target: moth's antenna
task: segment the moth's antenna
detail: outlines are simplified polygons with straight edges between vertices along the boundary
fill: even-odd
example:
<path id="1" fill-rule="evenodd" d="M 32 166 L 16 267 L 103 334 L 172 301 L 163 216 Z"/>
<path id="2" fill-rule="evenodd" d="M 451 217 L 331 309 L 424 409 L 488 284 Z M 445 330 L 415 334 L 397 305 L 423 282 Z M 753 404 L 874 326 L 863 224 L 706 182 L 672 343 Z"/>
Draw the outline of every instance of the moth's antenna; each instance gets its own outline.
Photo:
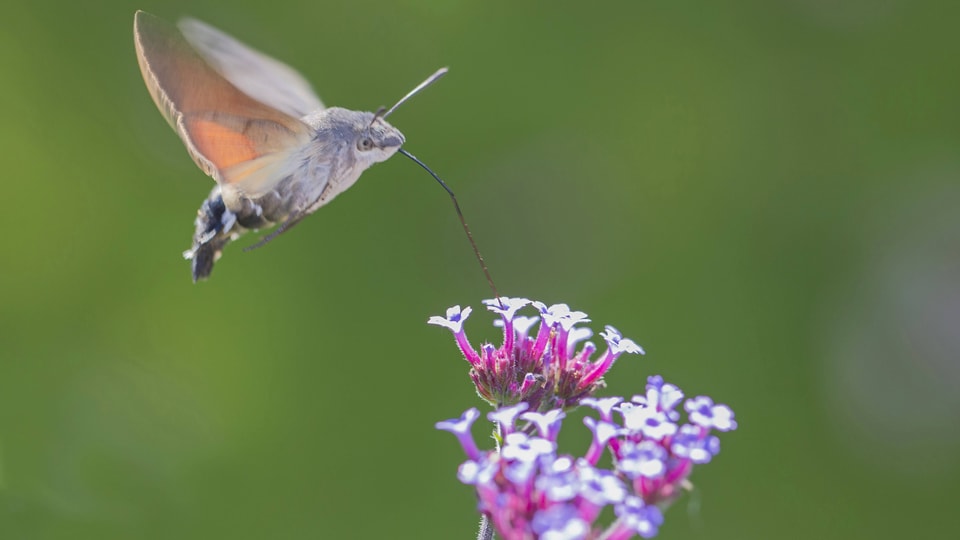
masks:
<path id="1" fill-rule="evenodd" d="M 483 272 L 494 295 L 499 301 L 500 297 L 496 287 L 482 256 L 473 238 L 454 193 L 439 176 L 435 173 L 425 164 L 413 155 L 401 148 L 397 151 L 406 156 L 426 170 L 447 192 L 450 196 L 460 221 L 465 232 L 472 247 L 476 257 L 480 264 Z M 435 80 L 438 76 L 444 74 L 446 69 L 437 72 L 431 79 Z M 429 79 L 420 85 L 423 87 L 433 81 Z"/>
<path id="2" fill-rule="evenodd" d="M 439 69 L 433 74 L 408 93 L 389 109 L 385 111 L 381 107 L 375 115 L 370 125 L 378 119 L 387 117 L 402 104 L 424 89 L 431 85 L 448 72 L 448 68 L 444 67 Z"/>

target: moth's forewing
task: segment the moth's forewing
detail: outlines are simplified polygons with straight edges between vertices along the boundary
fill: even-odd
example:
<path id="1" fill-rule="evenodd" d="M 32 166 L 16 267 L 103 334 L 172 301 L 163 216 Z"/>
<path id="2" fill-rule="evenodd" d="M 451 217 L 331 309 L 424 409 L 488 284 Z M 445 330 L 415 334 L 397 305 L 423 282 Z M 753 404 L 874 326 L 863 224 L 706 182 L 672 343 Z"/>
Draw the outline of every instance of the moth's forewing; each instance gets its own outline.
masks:
<path id="1" fill-rule="evenodd" d="M 187 18 L 179 21 L 178 27 L 187 41 L 218 73 L 247 95 L 286 114 L 299 118 L 325 108 L 307 80 L 290 66 L 249 47 L 221 31 L 198 20 Z"/>
<path id="2" fill-rule="evenodd" d="M 147 13 L 137 12 L 135 16 L 134 33 L 137 55 L 142 74 L 152 97 L 163 115 L 180 136 L 197 165 L 206 173 L 221 183 L 249 182 L 251 175 L 267 166 L 243 166 L 259 159 L 274 165 L 282 162 L 310 140 L 310 129 L 301 121 L 253 98 L 241 91 L 208 63 L 187 41 L 175 27 Z M 254 182 L 263 188 L 280 179 L 263 177 Z"/>

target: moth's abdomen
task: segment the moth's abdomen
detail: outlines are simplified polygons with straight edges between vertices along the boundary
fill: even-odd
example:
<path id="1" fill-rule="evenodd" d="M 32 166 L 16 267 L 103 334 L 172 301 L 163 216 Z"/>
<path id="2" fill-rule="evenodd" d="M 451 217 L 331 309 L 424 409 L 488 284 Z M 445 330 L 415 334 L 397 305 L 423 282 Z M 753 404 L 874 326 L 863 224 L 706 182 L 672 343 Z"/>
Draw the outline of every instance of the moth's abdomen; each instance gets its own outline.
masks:
<path id="1" fill-rule="evenodd" d="M 195 232 L 191 249 L 184 253 L 184 257 L 192 261 L 192 273 L 194 282 L 207 278 L 212 271 L 214 263 L 220 256 L 225 245 L 231 240 L 239 236 L 242 231 L 237 222 L 237 215 L 227 209 L 221 196 L 219 188 L 215 188 L 208 198 L 204 201 L 199 210 L 195 222 Z"/>
<path id="2" fill-rule="evenodd" d="M 249 230 L 256 230 L 270 227 L 289 218 L 294 206 L 294 201 L 280 197 L 278 192 L 271 192 L 254 200 L 230 192 L 231 207 L 226 203 L 220 186 L 216 186 L 198 210 L 195 222 L 195 230 L 191 249 L 183 253 L 185 258 L 192 261 L 193 282 L 209 277 L 215 262 L 219 259 L 225 246 Z"/>

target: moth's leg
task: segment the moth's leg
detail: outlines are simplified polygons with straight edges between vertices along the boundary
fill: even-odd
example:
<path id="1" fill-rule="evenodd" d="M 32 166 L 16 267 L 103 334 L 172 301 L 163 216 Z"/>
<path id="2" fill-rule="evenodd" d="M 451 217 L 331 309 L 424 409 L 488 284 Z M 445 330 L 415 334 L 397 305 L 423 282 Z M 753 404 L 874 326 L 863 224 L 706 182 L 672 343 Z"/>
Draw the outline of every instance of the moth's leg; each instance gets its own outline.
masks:
<path id="1" fill-rule="evenodd" d="M 312 204 L 304 206 L 294 206 L 288 217 L 273 231 L 264 237 L 255 244 L 244 248 L 244 253 L 262 247 L 296 225 L 305 217 L 311 213 L 317 208 L 316 201 Z M 318 200 L 324 199 L 326 193 L 329 192 L 331 186 L 328 183 Z M 269 208 L 270 204 L 266 204 L 264 208 Z"/>
<path id="2" fill-rule="evenodd" d="M 255 244 L 244 248 L 243 251 L 246 252 L 262 247 L 300 222 L 308 213 L 298 211 L 281 223 L 278 227 Z"/>

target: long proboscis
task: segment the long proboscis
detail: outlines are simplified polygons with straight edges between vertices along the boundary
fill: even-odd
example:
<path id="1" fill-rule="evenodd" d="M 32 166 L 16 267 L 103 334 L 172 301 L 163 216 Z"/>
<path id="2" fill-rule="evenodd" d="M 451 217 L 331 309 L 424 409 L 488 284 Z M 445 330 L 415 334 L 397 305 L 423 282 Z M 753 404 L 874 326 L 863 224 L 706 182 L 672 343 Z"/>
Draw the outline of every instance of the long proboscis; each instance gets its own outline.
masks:
<path id="1" fill-rule="evenodd" d="M 394 105 L 384 112 L 382 108 L 374 117 L 374 122 L 379 118 L 386 118 L 401 105 L 420 92 L 434 83 L 448 72 L 448 68 L 444 67 L 438 70 L 422 82 L 398 101 Z"/>
<path id="2" fill-rule="evenodd" d="M 472 235 L 471 231 L 465 219 L 454 193 L 443 180 L 424 163 L 416 157 L 402 148 L 397 151 L 406 156 L 427 171 L 443 188 L 450 196 L 459 219 L 487 281 L 496 299 L 501 299 L 499 294 L 485 262 Z"/>

